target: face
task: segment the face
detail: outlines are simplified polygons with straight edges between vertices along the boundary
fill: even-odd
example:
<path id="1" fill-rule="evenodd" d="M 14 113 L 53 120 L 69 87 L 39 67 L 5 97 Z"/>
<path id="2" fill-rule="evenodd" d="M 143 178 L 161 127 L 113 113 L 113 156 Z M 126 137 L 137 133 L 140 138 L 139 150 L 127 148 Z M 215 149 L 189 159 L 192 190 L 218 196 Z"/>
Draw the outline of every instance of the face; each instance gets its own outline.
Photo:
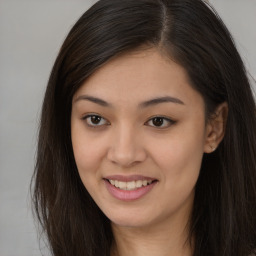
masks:
<path id="1" fill-rule="evenodd" d="M 206 132 L 204 102 L 202 96 L 190 86 L 185 70 L 172 61 L 165 59 L 156 49 L 152 49 L 119 56 L 106 64 L 93 74 L 79 89 L 73 97 L 71 120 L 71 128 L 72 142 L 75 159 L 81 180 L 95 202 L 110 220 L 117 225 L 133 227 L 139 227 L 163 223 L 171 219 L 184 218 L 190 213 L 193 204 L 194 194 L 194 189 L 199 173 L 206 142 Z"/>

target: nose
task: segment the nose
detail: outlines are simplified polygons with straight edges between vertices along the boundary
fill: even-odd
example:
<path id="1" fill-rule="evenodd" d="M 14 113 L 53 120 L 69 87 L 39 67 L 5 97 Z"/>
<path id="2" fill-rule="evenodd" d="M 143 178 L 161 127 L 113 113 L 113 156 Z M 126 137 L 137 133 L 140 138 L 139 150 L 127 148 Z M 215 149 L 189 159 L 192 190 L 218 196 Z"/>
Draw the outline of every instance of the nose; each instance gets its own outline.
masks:
<path id="1" fill-rule="evenodd" d="M 139 137 L 134 130 L 135 129 L 125 127 L 125 128 L 119 130 L 114 132 L 111 142 L 111 145 L 108 151 L 107 156 L 108 160 L 117 165 L 124 168 L 125 167 L 130 167 L 134 165 L 144 161 L 146 159 L 147 155 L 142 141 Z"/>

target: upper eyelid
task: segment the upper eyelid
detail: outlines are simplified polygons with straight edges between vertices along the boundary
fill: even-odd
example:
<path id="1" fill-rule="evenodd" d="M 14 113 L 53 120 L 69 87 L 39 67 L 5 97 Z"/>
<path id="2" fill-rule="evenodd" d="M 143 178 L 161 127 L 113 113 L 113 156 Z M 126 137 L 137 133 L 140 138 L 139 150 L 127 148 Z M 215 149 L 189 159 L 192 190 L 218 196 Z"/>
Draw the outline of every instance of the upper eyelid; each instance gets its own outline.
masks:
<path id="1" fill-rule="evenodd" d="M 166 127 L 164 127 L 158 126 L 160 127 L 156 126 L 151 126 L 151 125 L 149 126 L 154 127 L 160 129 L 168 128 L 170 126 L 176 123 L 176 121 L 170 118 L 163 116 L 158 115 L 153 117 L 152 117 L 145 122 L 145 124 L 151 121 L 153 120 L 151 119 L 157 118 L 161 118 L 169 122 L 171 124 Z"/>
<path id="2" fill-rule="evenodd" d="M 105 120 L 109 123 L 110 123 L 108 120 L 101 115 L 93 113 L 94 114 L 89 114 L 83 115 L 81 119 L 84 120 L 85 120 L 90 117 L 95 116 L 97 116 Z"/>
<path id="3" fill-rule="evenodd" d="M 107 126 L 110 125 L 110 122 L 106 119 L 100 115 L 96 114 L 86 114 L 88 115 L 84 115 L 82 118 L 83 121 L 85 121 L 87 127 L 90 128 L 95 129 L 99 129 L 103 127 L 103 126 Z M 106 123 L 104 124 L 99 125 L 93 124 L 89 124 L 86 120 L 86 119 L 91 117 L 94 116 L 98 116 L 106 121 Z"/>
<path id="4" fill-rule="evenodd" d="M 162 118 L 169 121 L 173 121 L 173 122 L 175 121 L 171 118 L 164 115 L 155 115 L 151 117 L 150 117 L 147 122 L 150 120 L 152 120 L 154 118 Z"/>
<path id="5" fill-rule="evenodd" d="M 177 123 L 176 122 L 176 121 L 170 118 L 165 116 L 166 115 L 155 115 L 151 117 L 144 123 L 144 125 L 151 121 L 154 118 L 162 118 L 167 121 L 171 124 Z M 95 113 L 89 113 L 91 114 L 87 114 L 82 117 L 83 120 L 87 119 L 89 117 L 94 116 L 98 116 L 105 120 L 107 123 L 108 126 L 110 123 L 108 120 L 109 119 L 104 118 L 102 115 Z M 104 125 L 89 125 L 89 126 L 94 127 L 98 127 L 96 126 L 100 127 Z M 151 127 L 161 128 L 162 127 L 152 126 Z M 105 125 L 107 124 L 103 124 Z"/>
<path id="6" fill-rule="evenodd" d="M 173 118 L 167 117 L 164 115 L 155 115 L 153 116 L 152 116 L 149 118 L 148 119 L 146 122 L 150 121 L 151 119 L 155 118 L 159 117 L 157 118 L 162 118 L 169 121 L 175 122 L 175 120 L 171 119 Z M 108 121 L 106 118 L 99 114 L 95 113 L 89 113 L 91 114 L 87 114 L 83 115 L 81 119 L 85 119 L 92 116 L 98 116 Z"/>
<path id="7" fill-rule="evenodd" d="M 85 119 L 92 116 L 98 116 L 106 120 L 108 120 L 101 115 L 96 113 L 90 113 L 88 114 L 83 114 L 81 118 L 81 119 Z"/>

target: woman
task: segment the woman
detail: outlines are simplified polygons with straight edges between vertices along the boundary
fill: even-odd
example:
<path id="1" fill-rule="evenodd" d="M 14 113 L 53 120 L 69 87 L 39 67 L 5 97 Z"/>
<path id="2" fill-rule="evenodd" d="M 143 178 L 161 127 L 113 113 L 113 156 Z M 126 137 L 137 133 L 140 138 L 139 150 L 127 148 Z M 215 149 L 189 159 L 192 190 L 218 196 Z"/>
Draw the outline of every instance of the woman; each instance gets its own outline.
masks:
<path id="1" fill-rule="evenodd" d="M 34 176 L 34 203 L 36 212 L 43 229 L 46 233 L 53 255 L 115 255 L 122 256 L 126 255 L 239 256 L 253 255 L 256 245 L 256 127 L 255 104 L 242 62 L 229 33 L 217 14 L 200 0 L 101 0 L 89 9 L 72 28 L 61 49 L 51 73 L 43 104 L 36 166 Z"/>

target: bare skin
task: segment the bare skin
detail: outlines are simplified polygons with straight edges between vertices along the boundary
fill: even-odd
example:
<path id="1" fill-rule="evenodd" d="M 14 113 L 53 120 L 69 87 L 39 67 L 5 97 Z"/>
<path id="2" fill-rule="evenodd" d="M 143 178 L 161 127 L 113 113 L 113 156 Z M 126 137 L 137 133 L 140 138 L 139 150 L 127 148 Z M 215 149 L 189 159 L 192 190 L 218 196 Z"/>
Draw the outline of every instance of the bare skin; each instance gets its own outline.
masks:
<path id="1" fill-rule="evenodd" d="M 115 240 L 112 250 L 112 256 L 124 256 L 128 255 L 137 256 L 191 256 L 193 252 L 193 245 L 186 243 L 188 235 L 188 222 L 192 210 L 194 198 L 194 189 L 199 175 L 203 154 L 210 153 L 218 146 L 224 135 L 225 121 L 228 109 L 227 104 L 223 103 L 217 108 L 214 118 L 205 121 L 205 107 L 203 98 L 189 83 L 185 70 L 177 64 L 167 59 L 156 49 L 150 49 L 125 54 L 110 61 L 93 74 L 78 90 L 75 94 L 73 100 L 71 119 L 71 132 L 74 154 L 79 174 L 84 185 L 96 203 L 106 216 L 110 219 Z M 153 181 L 152 189 L 144 195 L 136 199 L 127 201 L 119 198 L 108 189 L 111 185 L 118 194 L 123 189 L 115 186 L 121 186 L 121 180 L 116 179 L 117 185 L 112 185 L 109 176 L 118 175 L 125 179 L 134 176 L 151 177 Z"/>
<path id="2" fill-rule="evenodd" d="M 181 217 L 180 219 L 181 215 L 176 219 L 169 220 L 173 222 L 167 226 L 165 221 L 160 225 L 152 226 L 140 228 L 135 228 L 123 227 L 113 224 L 112 223 L 112 227 L 115 239 L 112 249 L 112 256 L 127 256 L 131 255 L 138 256 L 144 255 L 155 256 L 160 255 L 167 256 L 171 255 L 180 256 L 188 256 L 192 255 L 192 245 L 187 241 L 188 231 L 187 227 L 184 224 L 183 220 L 188 218 L 187 213 L 183 213 L 186 215 Z"/>

